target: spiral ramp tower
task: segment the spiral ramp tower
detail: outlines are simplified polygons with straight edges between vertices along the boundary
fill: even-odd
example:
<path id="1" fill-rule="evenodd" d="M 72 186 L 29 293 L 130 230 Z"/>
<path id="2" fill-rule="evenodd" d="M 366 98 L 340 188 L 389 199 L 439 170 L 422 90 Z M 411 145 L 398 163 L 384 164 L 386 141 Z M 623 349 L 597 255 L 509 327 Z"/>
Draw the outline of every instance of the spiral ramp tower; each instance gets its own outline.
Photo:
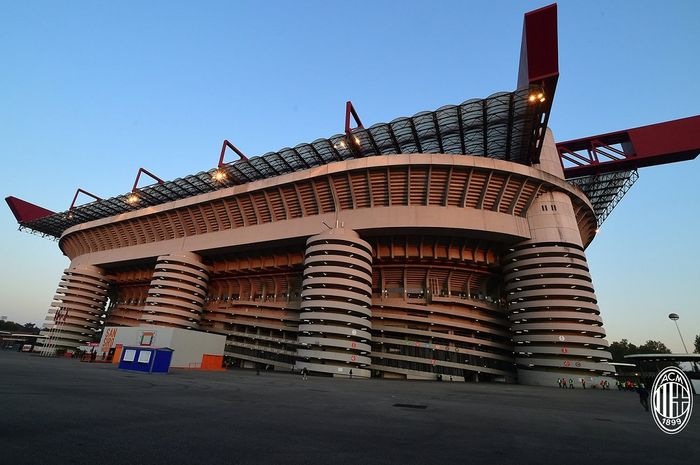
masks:
<path id="1" fill-rule="evenodd" d="M 47 329 L 41 334 L 48 337 L 40 351 L 50 355 L 60 348 L 69 349 L 76 348 L 93 340 L 93 336 L 100 328 L 100 324 L 108 297 L 109 281 L 105 278 L 103 270 L 94 266 L 85 265 L 67 268 L 64 272 L 57 288 L 47 319 Z"/>
<path id="2" fill-rule="evenodd" d="M 297 358 L 295 365 L 298 370 L 306 369 L 312 372 L 335 376 L 349 376 L 352 369 L 352 376 L 369 378 L 371 374 L 369 367 L 371 363 L 371 307 L 372 257 L 370 245 L 354 231 L 340 226 L 307 239 L 303 273 Z"/>
<path id="3" fill-rule="evenodd" d="M 615 369 L 608 363 L 611 359 L 593 286 L 576 217 L 570 197 L 562 191 L 543 192 L 532 204 L 527 213 L 531 239 L 509 247 L 504 255 L 503 264 L 504 285 L 514 346 L 515 360 L 520 384 L 556 386 L 558 378 L 572 379 L 578 386 L 581 380 L 597 384 Z M 563 172 L 556 151 L 551 133 L 548 131 L 539 169 L 563 178 Z"/>
<path id="4" fill-rule="evenodd" d="M 147 324 L 176 327 L 186 329 L 197 329 L 201 316 L 207 292 L 209 276 L 208 267 L 203 264 L 200 257 L 192 253 L 177 253 L 158 257 L 148 293 L 141 322 Z"/>
<path id="5" fill-rule="evenodd" d="M 574 244 L 556 243 L 536 243 L 518 245 L 506 256 L 505 277 L 505 287 L 509 303 L 509 318 L 512 324 L 516 361 L 522 383 L 530 378 L 529 371 L 538 369 L 557 372 L 567 378 L 587 378 L 611 370 L 606 362 L 610 359 L 598 307 L 583 251 Z M 542 384 L 555 385 L 557 379 L 550 379 Z"/>

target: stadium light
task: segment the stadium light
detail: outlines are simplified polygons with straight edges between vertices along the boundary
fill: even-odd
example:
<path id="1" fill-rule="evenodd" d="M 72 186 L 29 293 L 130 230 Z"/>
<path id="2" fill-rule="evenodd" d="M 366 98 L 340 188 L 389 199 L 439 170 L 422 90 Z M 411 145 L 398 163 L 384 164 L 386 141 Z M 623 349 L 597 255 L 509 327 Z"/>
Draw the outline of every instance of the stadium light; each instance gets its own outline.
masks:
<path id="1" fill-rule="evenodd" d="M 223 182 L 227 179 L 227 175 L 226 171 L 222 168 L 219 168 L 212 173 L 212 179 L 217 182 Z"/>

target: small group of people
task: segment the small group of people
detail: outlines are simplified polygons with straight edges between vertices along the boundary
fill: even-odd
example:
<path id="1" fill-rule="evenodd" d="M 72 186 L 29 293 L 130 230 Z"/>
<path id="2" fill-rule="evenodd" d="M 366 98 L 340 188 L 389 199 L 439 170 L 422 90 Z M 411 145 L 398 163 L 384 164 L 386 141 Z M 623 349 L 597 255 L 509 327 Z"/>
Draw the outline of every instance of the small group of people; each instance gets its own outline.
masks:
<path id="1" fill-rule="evenodd" d="M 95 362 L 97 359 L 97 352 L 95 348 L 93 348 L 89 351 L 74 351 L 71 358 L 79 357 L 81 361 L 86 362 Z M 103 353 L 102 361 L 105 359 L 105 354 Z"/>
<path id="2" fill-rule="evenodd" d="M 650 394 L 644 382 L 635 383 L 628 379 L 623 381 L 617 380 L 616 382 L 616 386 L 618 390 L 636 391 L 639 396 L 640 403 L 646 411 L 649 411 L 649 396 Z M 559 388 L 563 388 L 574 389 L 574 380 L 571 378 L 566 378 L 562 377 L 557 380 Z M 591 384 L 591 388 L 595 388 L 598 387 L 603 390 L 610 389 L 610 384 L 607 380 L 603 380 L 596 384 Z M 587 383 L 585 378 L 579 378 L 578 381 L 582 388 L 586 390 Z"/>
<path id="3" fill-rule="evenodd" d="M 560 388 L 568 388 L 573 389 L 574 387 L 573 383 L 573 379 L 571 378 L 568 379 L 568 385 L 567 383 L 567 379 L 565 378 L 558 378 L 558 384 Z"/>
<path id="4" fill-rule="evenodd" d="M 305 367 L 303 367 L 300 371 L 299 373 L 302 375 L 302 379 L 305 380 L 308 378 L 308 369 Z M 296 371 L 294 366 L 292 366 L 291 369 L 291 373 L 292 375 L 296 374 Z"/>
<path id="5" fill-rule="evenodd" d="M 637 384 L 628 379 L 624 381 L 617 381 L 616 384 L 618 390 L 626 390 L 631 391 L 636 389 L 639 387 L 644 387 L 644 383 L 641 382 Z"/>
<path id="6" fill-rule="evenodd" d="M 566 378 L 558 378 L 558 384 L 560 388 L 565 388 L 574 389 L 574 382 L 572 378 L 568 378 L 568 383 Z M 606 380 L 601 380 L 597 385 L 601 389 L 609 389 L 609 382 Z M 588 385 L 585 378 L 579 378 L 578 382 L 584 390 Z M 597 384 L 592 384 L 591 387 L 595 388 Z"/>

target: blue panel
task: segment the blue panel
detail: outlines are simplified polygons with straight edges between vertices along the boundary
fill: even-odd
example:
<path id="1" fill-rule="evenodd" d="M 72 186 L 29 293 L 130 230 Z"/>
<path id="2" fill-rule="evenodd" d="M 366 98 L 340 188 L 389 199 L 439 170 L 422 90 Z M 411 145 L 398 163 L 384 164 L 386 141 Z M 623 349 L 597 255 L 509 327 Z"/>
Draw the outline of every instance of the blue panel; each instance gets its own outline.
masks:
<path id="1" fill-rule="evenodd" d="M 157 373 L 168 373 L 170 366 L 172 358 L 173 350 L 165 350 L 157 349 L 155 355 L 155 359 L 153 362 L 152 372 Z"/>
<path id="2" fill-rule="evenodd" d="M 152 349 L 142 349 L 135 347 L 123 347 L 122 353 L 118 368 L 127 370 L 144 372 L 148 372 L 150 371 L 154 356 L 156 351 Z M 151 356 L 149 363 L 142 363 L 138 362 L 140 355 L 145 352 L 149 352 Z M 135 350 L 135 356 L 133 361 L 125 361 L 124 356 L 128 350 Z"/>

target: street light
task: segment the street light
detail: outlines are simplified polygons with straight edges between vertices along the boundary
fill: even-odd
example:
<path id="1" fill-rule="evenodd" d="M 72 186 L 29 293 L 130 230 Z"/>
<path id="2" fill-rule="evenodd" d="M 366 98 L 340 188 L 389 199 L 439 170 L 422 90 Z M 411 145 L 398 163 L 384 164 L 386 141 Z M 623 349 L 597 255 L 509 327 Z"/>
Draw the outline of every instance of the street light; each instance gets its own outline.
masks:
<path id="1" fill-rule="evenodd" d="M 681 339 L 683 346 L 685 350 L 686 354 L 689 354 L 688 350 L 686 346 L 683 338 L 678 326 L 677 322 L 680 318 L 678 314 L 674 313 L 672 313 L 668 315 L 669 319 L 673 320 L 676 325 L 677 330 Z M 693 369 L 693 371 L 697 372 L 698 370 L 697 362 L 693 361 L 692 363 Z"/>
<path id="2" fill-rule="evenodd" d="M 676 326 L 679 335 L 686 353 L 687 354 L 689 354 L 688 350 L 686 346 L 683 338 L 678 326 L 677 322 L 679 319 L 679 315 L 675 313 L 672 313 L 668 315 L 669 319 L 673 320 Z"/>

